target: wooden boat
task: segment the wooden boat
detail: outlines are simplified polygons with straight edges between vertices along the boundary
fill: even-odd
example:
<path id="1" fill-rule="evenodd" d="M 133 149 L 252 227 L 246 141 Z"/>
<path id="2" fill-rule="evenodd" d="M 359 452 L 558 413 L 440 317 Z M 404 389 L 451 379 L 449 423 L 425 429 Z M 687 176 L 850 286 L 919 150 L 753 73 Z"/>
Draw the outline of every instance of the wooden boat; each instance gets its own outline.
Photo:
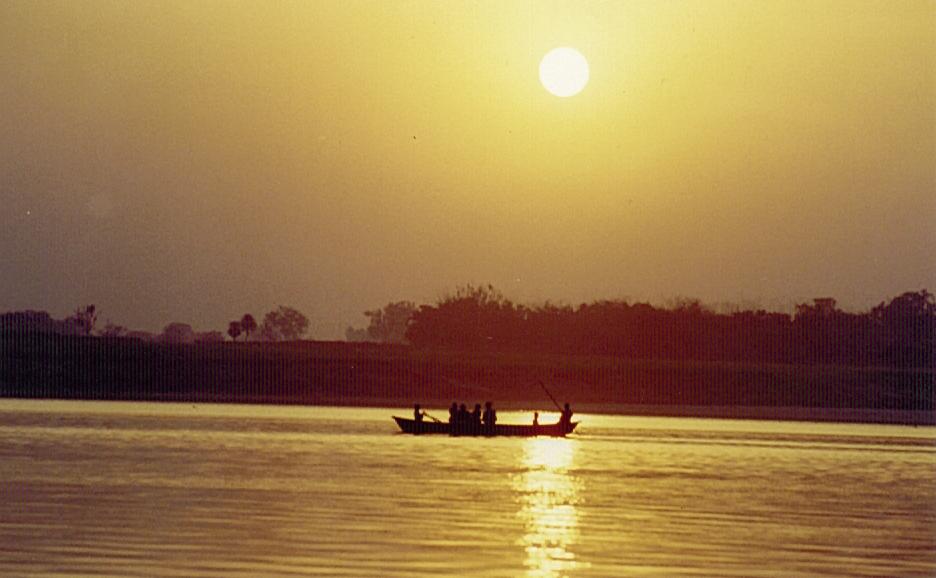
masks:
<path id="1" fill-rule="evenodd" d="M 563 437 L 574 430 L 579 422 L 572 422 L 565 427 L 563 423 L 533 425 L 505 424 L 497 424 L 491 429 L 483 425 L 479 428 L 471 424 L 450 424 L 445 422 L 421 421 L 394 416 L 393 418 L 404 434 L 446 434 L 458 436 L 512 436 L 527 437 L 542 436 Z"/>

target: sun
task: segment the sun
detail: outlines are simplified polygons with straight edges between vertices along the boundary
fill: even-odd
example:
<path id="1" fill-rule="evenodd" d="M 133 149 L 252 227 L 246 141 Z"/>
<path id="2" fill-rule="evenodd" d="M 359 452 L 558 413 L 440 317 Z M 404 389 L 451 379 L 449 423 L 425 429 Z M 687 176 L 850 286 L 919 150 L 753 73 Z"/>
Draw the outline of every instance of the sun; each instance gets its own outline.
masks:
<path id="1" fill-rule="evenodd" d="M 564 98 L 574 96 L 583 90 L 589 79 L 589 68 L 588 61 L 579 51 L 569 47 L 557 47 L 547 53 L 542 59 L 539 66 L 539 74 L 541 82 L 548 92 L 556 96 Z"/>

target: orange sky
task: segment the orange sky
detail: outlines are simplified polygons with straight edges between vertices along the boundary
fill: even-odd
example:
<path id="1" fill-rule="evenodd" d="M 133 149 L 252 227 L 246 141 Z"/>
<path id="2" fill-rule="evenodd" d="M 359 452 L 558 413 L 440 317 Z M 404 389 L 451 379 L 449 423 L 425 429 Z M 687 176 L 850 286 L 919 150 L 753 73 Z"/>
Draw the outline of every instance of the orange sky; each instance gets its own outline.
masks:
<path id="1" fill-rule="evenodd" d="M 794 302 L 829 294 L 849 308 L 866 308 L 906 290 L 936 289 L 936 13 L 935 2 L 416 2 L 46 2 L 7 0 L 0 10 L 0 310 L 34 308 L 62 316 L 79 304 L 97 303 L 103 319 L 153 331 L 172 321 L 188 321 L 198 329 L 219 329 L 248 310 L 259 316 L 282 302 L 309 315 L 315 338 L 340 338 L 346 326 L 365 323 L 361 311 L 403 298 L 428 303 L 461 283 L 491 283 L 515 300 L 569 302 L 625 297 L 659 303 L 678 295 L 789 310 Z M 576 47 L 589 59 L 592 80 L 581 94 L 567 99 L 554 98 L 538 83 L 537 66 L 544 53 L 560 44 Z"/>

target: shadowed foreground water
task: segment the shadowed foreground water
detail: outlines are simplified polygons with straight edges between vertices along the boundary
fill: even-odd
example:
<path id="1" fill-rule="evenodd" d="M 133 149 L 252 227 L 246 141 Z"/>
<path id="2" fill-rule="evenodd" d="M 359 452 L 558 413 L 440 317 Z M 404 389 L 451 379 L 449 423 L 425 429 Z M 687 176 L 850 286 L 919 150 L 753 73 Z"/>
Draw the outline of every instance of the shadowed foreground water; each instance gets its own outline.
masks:
<path id="1" fill-rule="evenodd" d="M 0 575 L 242 576 L 269 575 L 374 576 L 444 575 L 557 577 L 640 575 L 776 576 L 781 575 L 936 575 L 936 428 L 579 415 L 579 432 L 568 439 L 471 439 L 397 434 L 390 414 L 408 415 L 408 410 L 75 402 L 1 401 L 0 406 Z M 500 421 L 525 422 L 531 415 L 503 413 Z"/>

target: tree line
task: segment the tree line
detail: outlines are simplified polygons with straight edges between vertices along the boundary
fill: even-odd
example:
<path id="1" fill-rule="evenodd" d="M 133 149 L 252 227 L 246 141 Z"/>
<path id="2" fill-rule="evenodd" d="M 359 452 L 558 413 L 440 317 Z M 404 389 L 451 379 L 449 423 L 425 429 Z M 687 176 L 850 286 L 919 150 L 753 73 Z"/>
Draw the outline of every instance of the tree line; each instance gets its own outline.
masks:
<path id="1" fill-rule="evenodd" d="M 411 302 L 390 303 L 385 309 L 366 312 L 371 322 L 366 330 L 348 328 L 348 340 L 403 341 L 422 347 L 439 347 L 473 351 L 506 351 L 586 355 L 604 355 L 638 359 L 660 359 L 799 364 L 821 364 L 936 368 L 936 300 L 927 290 L 904 293 L 865 312 L 853 313 L 838 309 L 835 299 L 823 298 L 797 306 L 794 314 L 752 310 L 717 313 L 696 300 L 682 300 L 667 308 L 618 300 L 604 300 L 577 306 L 546 304 L 537 307 L 513 303 L 492 287 L 467 285 L 431 305 L 414 306 Z"/>
<path id="2" fill-rule="evenodd" d="M 824 298 L 796 306 L 794 314 L 752 310 L 717 313 L 697 300 L 683 299 L 666 308 L 620 300 L 603 300 L 577 306 L 546 304 L 535 306 L 514 303 L 491 286 L 466 285 L 428 306 L 402 300 L 364 313 L 370 324 L 362 329 L 348 327 L 346 340 L 409 344 L 413 346 L 478 351 L 612 356 L 633 359 L 652 359 L 915 368 L 936 368 L 936 299 L 926 289 L 904 293 L 865 312 L 847 312 L 838 308 L 835 299 Z M 132 331 L 109 322 L 99 329 L 95 305 L 89 305 L 58 321 L 43 311 L 19 311 L 0 314 L 0 332 L 24 332 L 125 337 L 176 343 L 225 341 L 225 334 L 219 331 L 195 332 L 188 323 L 168 323 L 160 334 Z M 229 323 L 226 334 L 234 341 L 290 341 L 302 339 L 309 328 L 308 318 L 292 307 L 280 306 L 258 321 L 249 313 Z"/>
<path id="3" fill-rule="evenodd" d="M 95 304 L 77 308 L 72 315 L 60 320 L 54 319 L 47 311 L 14 311 L 0 314 L 0 333 L 46 333 L 50 334 L 94 336 L 108 338 L 128 338 L 168 343 L 225 342 L 225 334 L 215 330 L 196 332 L 189 323 L 175 322 L 167 324 L 159 334 L 142 331 L 135 331 L 109 321 L 101 328 L 97 323 L 98 312 Z M 281 305 L 276 309 L 267 313 L 259 325 L 249 312 L 228 325 L 227 334 L 234 341 L 243 336 L 242 341 L 252 340 L 273 342 L 297 340 L 303 338 L 309 328 L 309 321 L 303 314 L 294 308 Z"/>

